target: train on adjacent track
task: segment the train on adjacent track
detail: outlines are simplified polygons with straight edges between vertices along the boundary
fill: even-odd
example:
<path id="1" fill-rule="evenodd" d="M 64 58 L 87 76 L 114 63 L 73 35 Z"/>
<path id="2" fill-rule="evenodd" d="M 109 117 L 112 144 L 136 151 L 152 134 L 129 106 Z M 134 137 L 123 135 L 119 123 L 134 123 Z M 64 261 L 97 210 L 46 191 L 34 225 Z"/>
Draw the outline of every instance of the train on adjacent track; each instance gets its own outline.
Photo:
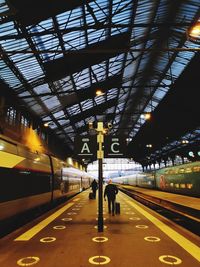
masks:
<path id="1" fill-rule="evenodd" d="M 0 188 L 0 222 L 8 219 L 41 206 L 47 205 L 52 206 L 56 201 L 75 194 L 89 187 L 91 182 L 92 177 L 85 172 L 72 167 L 67 167 L 65 162 L 53 156 L 30 151 L 27 147 L 8 138 L 0 134 L 0 179 L 1 183 Z"/>
<path id="2" fill-rule="evenodd" d="M 200 160 L 195 162 L 191 162 L 180 165 L 172 166 L 159 169 L 154 171 L 148 172 L 142 172 L 144 173 L 139 172 L 132 175 L 113 178 L 113 182 L 123 184 L 135 186 L 148 188 L 160 190 L 168 192 L 186 195 L 196 197 L 200 197 Z"/>

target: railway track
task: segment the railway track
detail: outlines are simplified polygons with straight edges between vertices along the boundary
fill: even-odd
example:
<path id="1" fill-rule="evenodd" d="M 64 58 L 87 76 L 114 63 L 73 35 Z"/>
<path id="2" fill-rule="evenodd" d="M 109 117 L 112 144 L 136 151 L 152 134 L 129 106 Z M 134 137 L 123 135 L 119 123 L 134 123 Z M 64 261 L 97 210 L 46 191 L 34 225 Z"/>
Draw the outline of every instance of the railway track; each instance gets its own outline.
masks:
<path id="1" fill-rule="evenodd" d="M 166 200 L 164 200 L 144 194 L 143 194 L 132 189 L 126 187 L 120 186 L 117 188 L 123 192 L 128 195 L 132 198 L 150 208 L 158 213 L 163 216 L 171 220 L 177 224 L 185 228 L 191 232 L 199 236 L 200 236 L 200 214 L 198 213 L 194 210 L 188 207 L 185 207 L 171 202 Z"/>

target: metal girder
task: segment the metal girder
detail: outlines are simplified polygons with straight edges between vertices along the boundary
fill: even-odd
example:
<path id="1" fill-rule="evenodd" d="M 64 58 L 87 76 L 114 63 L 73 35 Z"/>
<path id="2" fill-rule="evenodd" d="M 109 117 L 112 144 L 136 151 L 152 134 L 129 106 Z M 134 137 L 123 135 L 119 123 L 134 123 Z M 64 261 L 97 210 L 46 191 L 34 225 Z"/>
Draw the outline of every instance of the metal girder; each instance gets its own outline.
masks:
<path id="1" fill-rule="evenodd" d="M 96 23 L 98 24 L 91 25 L 87 25 L 76 27 L 70 27 L 66 29 L 60 29 L 61 36 L 62 35 L 76 31 L 86 31 L 92 29 L 98 30 L 103 29 L 122 29 L 126 29 L 131 25 L 129 24 L 124 24 L 114 23 L 116 24 L 110 23 L 104 24 Z M 190 23 L 179 22 L 181 23 L 133 23 L 132 26 L 134 28 L 150 28 L 148 27 L 155 28 L 166 28 L 175 27 L 179 28 L 184 27 L 189 27 L 193 25 Z M 56 34 L 56 33 L 55 29 L 49 29 L 51 30 L 46 30 L 39 32 L 30 32 L 29 35 L 30 37 L 43 36 L 52 34 Z M 17 35 L 13 34 L 9 34 L 4 36 L 0 36 L 0 40 L 16 40 L 21 39 L 23 38 L 23 34 L 19 34 Z"/>
<path id="2" fill-rule="evenodd" d="M 118 99 L 114 98 L 109 100 L 105 103 L 103 103 L 99 105 L 95 106 L 92 108 L 84 111 L 80 114 L 75 115 L 71 116 L 71 119 L 74 123 L 82 120 L 86 118 L 91 116 L 91 114 L 94 115 L 94 114 L 97 115 L 102 115 L 105 110 L 115 105 L 117 100 Z"/>
<path id="3" fill-rule="evenodd" d="M 77 51 L 73 51 L 67 54 L 63 57 L 55 60 L 44 63 L 44 68 L 46 72 L 46 75 L 49 81 L 54 81 L 62 78 L 70 74 L 81 71 L 86 68 L 99 63 L 110 58 L 115 56 L 119 54 L 121 49 L 127 46 L 127 37 L 128 39 L 127 33 L 123 33 L 118 35 L 113 36 L 106 40 L 96 43 L 92 44 L 85 48 Z M 93 57 L 88 57 L 88 52 L 93 54 Z M 106 53 L 108 46 L 110 51 L 109 53 Z M 102 53 L 98 53 L 98 49 L 100 49 Z M 66 52 L 62 48 L 63 53 Z M 119 51 L 115 48 L 118 47 Z"/>
<path id="4" fill-rule="evenodd" d="M 49 3 L 49 0 L 31 0 L 27 1 L 21 0 L 9 0 L 8 4 L 12 7 L 14 11 L 14 15 L 11 18 L 18 21 L 24 25 L 25 26 L 36 24 L 43 20 L 47 19 L 60 13 L 68 11 L 78 7 L 89 2 L 94 1 L 92 0 L 72 0 L 74 1 L 59 0 L 59 2 L 56 0 L 51 0 Z"/>
<path id="5" fill-rule="evenodd" d="M 35 54 L 33 55 L 40 54 L 44 54 L 48 53 L 53 54 L 57 53 L 58 54 L 73 55 L 77 56 L 83 54 L 108 54 L 112 54 L 109 58 L 115 55 L 115 54 L 119 54 L 129 52 L 172 52 L 176 51 L 181 52 L 196 52 L 200 51 L 199 47 L 182 48 L 172 47 L 173 48 L 168 47 L 150 48 L 146 48 L 142 49 L 138 48 L 134 48 L 116 49 L 98 49 L 98 46 L 96 50 L 92 50 L 86 49 L 83 51 L 72 50 L 64 51 L 59 49 L 53 50 L 15 50 L 9 51 L 8 49 L 5 53 L 4 51 L 1 52 L 0 57 L 1 57 L 6 53 L 7 55 L 20 54 Z"/>

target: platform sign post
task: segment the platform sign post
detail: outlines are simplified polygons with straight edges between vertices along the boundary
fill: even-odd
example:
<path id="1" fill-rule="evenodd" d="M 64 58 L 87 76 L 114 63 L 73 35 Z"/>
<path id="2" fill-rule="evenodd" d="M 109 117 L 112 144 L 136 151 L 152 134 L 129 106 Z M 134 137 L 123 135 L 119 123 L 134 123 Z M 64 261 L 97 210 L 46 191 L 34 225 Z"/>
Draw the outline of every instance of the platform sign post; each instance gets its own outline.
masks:
<path id="1" fill-rule="evenodd" d="M 97 156 L 99 169 L 99 180 L 98 201 L 98 232 L 103 232 L 103 159 L 104 155 L 103 148 L 104 137 L 103 132 L 103 122 L 98 122 L 97 127 L 97 142 L 99 146 L 99 148 L 97 152 Z"/>

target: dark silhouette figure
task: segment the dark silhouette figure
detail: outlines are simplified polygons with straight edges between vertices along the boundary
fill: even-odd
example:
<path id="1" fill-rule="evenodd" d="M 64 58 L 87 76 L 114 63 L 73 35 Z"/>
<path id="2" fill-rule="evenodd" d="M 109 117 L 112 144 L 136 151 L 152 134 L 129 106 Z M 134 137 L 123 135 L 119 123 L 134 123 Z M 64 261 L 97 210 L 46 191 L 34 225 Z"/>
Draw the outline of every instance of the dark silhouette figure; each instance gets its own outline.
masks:
<path id="1" fill-rule="evenodd" d="M 107 195 L 108 203 L 108 209 L 109 213 L 111 213 L 111 209 L 112 210 L 112 214 L 114 217 L 115 211 L 115 204 L 116 194 L 118 193 L 118 189 L 116 185 L 112 184 L 112 182 L 113 181 L 109 180 L 109 184 L 105 187 L 104 195 L 104 199 L 106 202 L 106 197 Z M 112 209 L 111 208 L 112 205 Z"/>
<path id="2" fill-rule="evenodd" d="M 93 190 L 93 196 L 95 200 L 96 197 L 96 193 L 98 186 L 98 185 L 95 179 L 94 179 L 91 184 L 92 192 Z"/>

